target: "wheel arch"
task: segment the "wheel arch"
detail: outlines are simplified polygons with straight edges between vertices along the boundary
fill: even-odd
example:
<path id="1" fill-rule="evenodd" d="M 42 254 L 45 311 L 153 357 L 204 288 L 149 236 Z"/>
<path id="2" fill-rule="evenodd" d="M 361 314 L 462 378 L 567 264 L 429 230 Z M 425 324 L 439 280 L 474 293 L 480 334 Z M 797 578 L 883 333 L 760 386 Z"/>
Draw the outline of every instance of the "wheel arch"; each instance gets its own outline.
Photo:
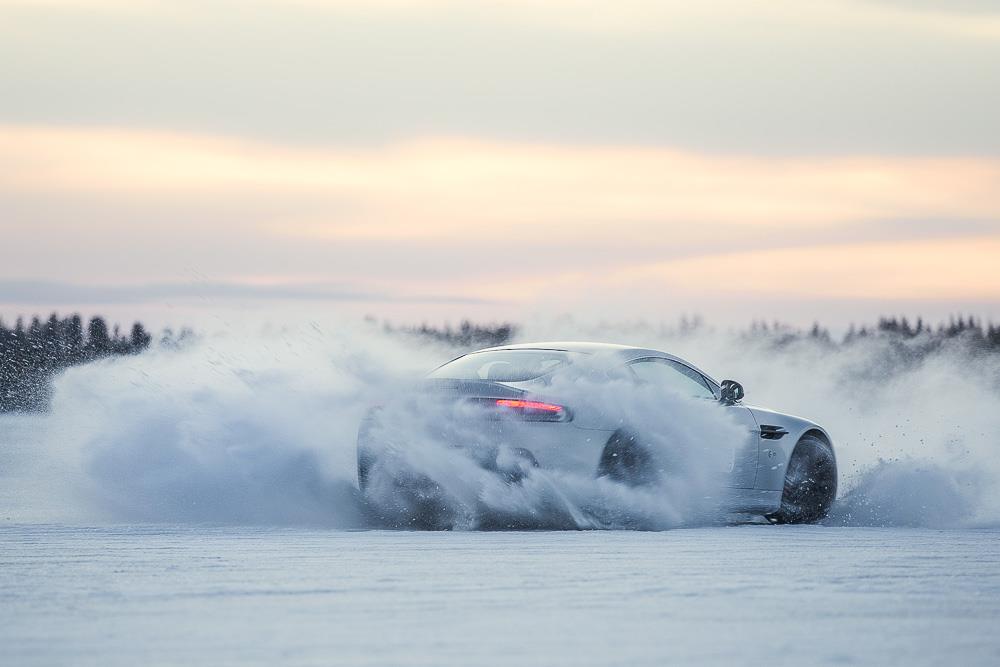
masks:
<path id="1" fill-rule="evenodd" d="M 764 516 L 773 523 L 815 523 L 826 517 L 837 496 L 839 483 L 839 474 L 832 439 L 822 428 L 812 425 L 802 430 L 789 453 L 789 458 L 779 511 Z M 804 442 L 822 443 L 829 458 L 825 460 L 813 458 L 817 455 L 807 449 L 802 450 L 810 467 L 803 475 L 803 463 L 798 463 L 797 474 L 790 483 L 788 475 L 792 474 L 793 462 Z M 820 445 L 812 444 L 811 450 L 821 449 Z"/>
<path id="2" fill-rule="evenodd" d="M 839 466 L 837 460 L 834 444 L 832 439 L 826 431 L 820 427 L 815 425 L 811 425 L 800 434 L 794 445 L 789 453 L 789 462 L 804 438 L 809 437 L 813 437 L 821 441 L 828 446 L 830 455 L 833 459 L 834 475 L 834 495 L 836 495 L 839 484 Z"/>
<path id="3" fill-rule="evenodd" d="M 807 436 L 815 437 L 824 442 L 829 447 L 836 460 L 836 455 L 833 440 L 825 430 L 817 426 L 813 425 L 805 429 L 798 437 L 795 447 L 797 447 L 801 440 Z"/>
<path id="4" fill-rule="evenodd" d="M 647 447 L 642 444 L 640 436 L 637 431 L 627 427 L 621 427 L 611 434 L 602 448 L 596 472 L 597 477 L 608 477 L 633 484 L 647 483 L 655 479 L 655 472 L 652 465 L 652 454 Z"/>

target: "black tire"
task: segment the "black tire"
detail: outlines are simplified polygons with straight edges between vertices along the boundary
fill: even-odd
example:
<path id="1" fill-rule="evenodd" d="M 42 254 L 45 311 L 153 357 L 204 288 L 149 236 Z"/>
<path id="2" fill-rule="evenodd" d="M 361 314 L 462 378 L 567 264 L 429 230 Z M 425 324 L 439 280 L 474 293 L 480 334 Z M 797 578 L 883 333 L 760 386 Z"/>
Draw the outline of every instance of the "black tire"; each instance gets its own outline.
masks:
<path id="1" fill-rule="evenodd" d="M 597 477 L 605 477 L 630 486 L 639 486 L 653 483 L 658 477 L 652 457 L 647 449 L 643 447 L 638 436 L 632 433 L 622 431 L 618 431 L 610 438 L 603 451 L 598 467 Z"/>
<path id="2" fill-rule="evenodd" d="M 374 464 L 374 460 L 369 451 L 369 444 L 373 427 L 377 424 L 378 406 L 368 409 L 360 424 L 356 438 L 356 457 L 358 488 L 364 494 L 368 485 L 370 471 Z"/>
<path id="3" fill-rule="evenodd" d="M 370 471 L 374 464 L 373 459 L 359 446 L 357 452 L 357 468 L 358 488 L 363 494 L 368 487 L 369 475 Z"/>
<path id="4" fill-rule="evenodd" d="M 780 510 L 766 517 L 773 523 L 784 524 L 802 524 L 815 523 L 825 518 L 828 514 L 837 492 L 837 469 L 835 457 L 831 445 L 820 437 L 807 434 L 801 438 L 794 449 L 787 466 Z"/>

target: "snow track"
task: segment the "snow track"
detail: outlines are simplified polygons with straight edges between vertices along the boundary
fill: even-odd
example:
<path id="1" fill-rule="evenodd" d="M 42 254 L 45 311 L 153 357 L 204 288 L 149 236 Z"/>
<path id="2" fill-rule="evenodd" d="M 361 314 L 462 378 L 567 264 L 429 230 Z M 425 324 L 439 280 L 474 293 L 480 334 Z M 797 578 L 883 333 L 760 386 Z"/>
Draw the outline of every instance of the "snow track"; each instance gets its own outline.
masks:
<path id="1" fill-rule="evenodd" d="M 685 529 L 663 532 L 392 532 L 182 526 L 81 528 L 50 525 L 0 525 L 0 644 L 5 665 L 322 665 L 586 665 L 741 664 L 996 665 L 1000 659 L 1000 531 L 767 526 Z"/>

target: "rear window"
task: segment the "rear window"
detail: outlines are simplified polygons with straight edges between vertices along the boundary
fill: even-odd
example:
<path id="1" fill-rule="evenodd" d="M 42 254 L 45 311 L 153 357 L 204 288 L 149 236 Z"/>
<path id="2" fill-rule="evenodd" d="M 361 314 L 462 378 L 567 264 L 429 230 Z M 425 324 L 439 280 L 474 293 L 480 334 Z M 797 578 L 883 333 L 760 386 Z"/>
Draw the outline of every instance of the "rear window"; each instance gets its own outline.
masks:
<path id="1" fill-rule="evenodd" d="M 428 377 L 435 378 L 465 380 L 487 380 L 501 382 L 522 382 L 536 379 L 546 375 L 570 363 L 570 354 L 565 351 L 524 349 L 526 350 L 502 350 L 472 353 L 454 360 L 431 372 Z"/>

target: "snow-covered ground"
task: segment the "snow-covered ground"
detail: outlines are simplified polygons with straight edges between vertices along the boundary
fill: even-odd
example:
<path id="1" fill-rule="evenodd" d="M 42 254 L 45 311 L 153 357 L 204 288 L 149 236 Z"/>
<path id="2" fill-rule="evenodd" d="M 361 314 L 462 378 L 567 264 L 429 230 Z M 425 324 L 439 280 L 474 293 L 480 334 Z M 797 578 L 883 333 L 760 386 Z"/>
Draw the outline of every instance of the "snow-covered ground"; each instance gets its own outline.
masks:
<path id="1" fill-rule="evenodd" d="M 275 665 L 582 665 L 745 664 L 1000 665 L 1000 531 L 953 530 L 746 526 L 649 532 L 428 533 L 180 526 L 90 527 L 47 525 L 4 525 L 0 530 L 0 643 L 3 665 Z"/>
<path id="2" fill-rule="evenodd" d="M 452 352 L 363 336 L 312 330 L 247 339 L 210 339 L 182 352 L 166 350 L 74 368 L 59 378 L 49 415 L 0 416 L 0 666 L 177 664 L 568 665 L 753 664 L 1000 665 L 1000 489 L 998 364 L 947 351 L 891 374 L 880 367 L 878 342 L 832 355 L 820 346 L 772 351 L 721 336 L 662 340 L 606 330 L 578 337 L 642 343 L 678 352 L 720 375 L 744 380 L 750 401 L 814 418 L 833 433 L 840 469 L 841 494 L 826 526 L 701 525 L 675 510 L 648 524 L 673 531 L 478 532 L 475 517 L 458 525 L 468 530 L 435 533 L 375 531 L 354 488 L 354 434 L 367 406 L 407 377 L 424 371 Z M 658 501 L 623 489 L 577 488 L 566 498 L 609 499 L 625 510 Z M 544 498 L 526 485 L 510 495 L 489 496 L 491 507 L 545 508 Z M 570 336 L 561 330 L 536 337 Z"/>

